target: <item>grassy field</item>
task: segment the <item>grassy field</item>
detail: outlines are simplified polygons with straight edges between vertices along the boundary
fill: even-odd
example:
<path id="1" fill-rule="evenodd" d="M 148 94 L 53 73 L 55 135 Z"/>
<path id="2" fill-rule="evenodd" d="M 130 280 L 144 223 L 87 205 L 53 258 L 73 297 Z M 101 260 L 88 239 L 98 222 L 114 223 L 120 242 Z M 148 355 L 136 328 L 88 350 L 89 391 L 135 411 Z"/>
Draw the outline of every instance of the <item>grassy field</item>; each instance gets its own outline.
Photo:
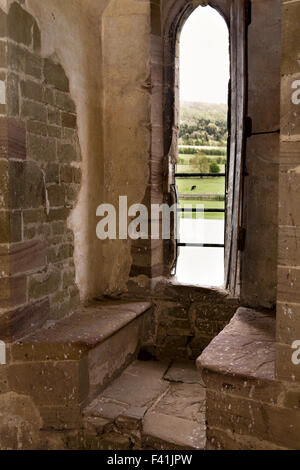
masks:
<path id="1" fill-rule="evenodd" d="M 214 178 L 177 178 L 177 189 L 179 194 L 212 194 L 225 195 L 225 177 L 216 177 Z M 179 201 L 181 208 L 185 204 L 192 205 L 193 208 L 195 208 L 197 204 L 203 204 L 205 208 L 209 208 L 224 209 L 225 205 L 225 201 L 212 201 L 190 200 L 186 200 L 180 199 Z M 206 219 L 211 219 L 224 220 L 224 213 L 207 213 L 202 216 Z M 196 214 L 185 214 L 186 217 L 191 218 L 196 218 Z M 197 187 L 193 190 L 191 188 L 195 186 Z"/>
<path id="2" fill-rule="evenodd" d="M 225 195 L 225 177 L 215 177 L 207 178 L 177 178 L 177 186 L 179 194 L 212 194 Z M 195 186 L 196 187 L 193 191 L 191 188 Z"/>

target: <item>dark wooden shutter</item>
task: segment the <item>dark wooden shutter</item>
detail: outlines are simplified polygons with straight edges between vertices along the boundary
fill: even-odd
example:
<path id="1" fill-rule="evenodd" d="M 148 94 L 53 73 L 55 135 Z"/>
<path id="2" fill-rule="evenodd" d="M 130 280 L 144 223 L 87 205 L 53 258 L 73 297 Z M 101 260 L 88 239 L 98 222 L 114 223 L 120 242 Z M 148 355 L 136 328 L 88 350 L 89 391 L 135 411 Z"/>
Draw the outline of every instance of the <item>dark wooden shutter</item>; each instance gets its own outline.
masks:
<path id="1" fill-rule="evenodd" d="M 240 262 L 239 245 L 239 235 L 241 231 L 242 210 L 243 162 L 245 135 L 246 105 L 247 99 L 247 30 L 249 19 L 249 0 L 232 0 L 231 7 L 230 32 L 231 68 L 230 113 L 230 148 L 227 178 L 226 219 L 225 264 L 225 281 L 226 287 L 233 295 L 239 295 L 240 276 L 239 269 Z"/>

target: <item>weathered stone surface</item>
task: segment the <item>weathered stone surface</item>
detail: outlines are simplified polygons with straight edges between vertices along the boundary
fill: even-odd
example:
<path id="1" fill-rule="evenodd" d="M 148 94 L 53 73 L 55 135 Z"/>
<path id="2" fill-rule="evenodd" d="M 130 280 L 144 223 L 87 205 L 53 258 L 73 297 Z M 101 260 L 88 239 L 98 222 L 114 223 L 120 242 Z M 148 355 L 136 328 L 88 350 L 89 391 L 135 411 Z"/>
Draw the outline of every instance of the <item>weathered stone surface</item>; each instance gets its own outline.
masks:
<path id="1" fill-rule="evenodd" d="M 175 362 L 170 368 L 167 372 L 164 378 L 171 382 L 182 382 L 188 384 L 195 384 L 201 382 L 201 376 L 199 372 L 196 368 L 195 363 L 191 361 L 192 362 Z"/>
<path id="2" fill-rule="evenodd" d="M 1 158 L 4 158 L 18 160 L 26 160 L 26 127 L 24 122 L 20 119 L 0 117 L 0 154 Z"/>
<path id="3" fill-rule="evenodd" d="M 57 150 L 58 156 L 58 160 L 63 163 L 77 161 L 77 153 L 76 149 L 73 145 L 69 144 L 60 143 Z"/>
<path id="4" fill-rule="evenodd" d="M 44 64 L 44 75 L 46 84 L 52 85 L 59 90 L 67 92 L 69 91 L 69 81 L 66 76 L 65 72 L 60 64 L 56 63 L 50 59 L 45 59 Z"/>
<path id="5" fill-rule="evenodd" d="M 271 313 L 262 313 L 249 309 L 240 308 L 229 325 L 223 331 L 219 336 L 215 338 L 198 359 L 197 364 L 200 369 L 209 369 L 224 374 L 232 374 L 244 376 L 251 376 L 259 378 L 274 379 L 275 367 L 275 316 Z"/>
<path id="6" fill-rule="evenodd" d="M 299 2 L 289 2 L 289 4 L 286 2 L 284 3 L 282 12 L 283 16 L 283 33 L 282 46 L 283 50 L 282 61 L 282 73 L 285 75 L 292 74 L 299 71 L 299 65 L 298 61 L 300 57 L 300 51 L 298 33 L 298 22 L 295 18 L 299 18 L 300 12 L 300 7 Z"/>
<path id="7" fill-rule="evenodd" d="M 262 379 L 251 376 L 241 378 L 240 376 L 232 374 L 222 375 L 217 372 L 206 369 L 202 371 L 202 378 L 206 388 L 220 393 L 233 395 L 235 396 L 267 403 L 273 405 L 280 403 L 284 394 L 284 387 L 279 381 L 275 380 Z"/>
<path id="8" fill-rule="evenodd" d="M 292 356 L 295 350 L 291 348 L 292 344 L 284 344 L 276 343 L 276 376 L 278 380 L 285 381 L 293 383 L 300 383 L 300 370 L 299 365 L 292 363 Z M 298 335 L 297 338 L 298 341 Z"/>
<path id="9" fill-rule="evenodd" d="M 278 200 L 279 196 L 278 181 L 279 143 L 279 134 L 254 135 L 247 139 L 247 154 L 246 161 L 247 175 L 245 179 L 244 214 L 244 226 L 248 228 L 245 243 L 245 250 L 243 251 L 241 295 L 241 304 L 254 308 L 258 307 L 273 308 L 276 302 L 277 262 L 277 236 L 278 214 Z M 262 162 L 265 162 L 262 171 Z"/>
<path id="10" fill-rule="evenodd" d="M 205 406 L 206 392 L 204 387 L 200 384 L 178 383 L 172 383 L 169 389 L 158 402 L 150 412 L 161 413 L 165 415 L 175 416 L 179 418 L 185 419 L 196 422 L 203 425 L 205 421 Z"/>
<path id="11" fill-rule="evenodd" d="M 50 162 L 56 160 L 56 144 L 54 139 L 46 138 L 40 136 L 29 134 L 28 139 L 28 155 L 31 159 L 39 161 L 45 161 Z"/>
<path id="12" fill-rule="evenodd" d="M 9 277 L 0 278 L 0 308 L 5 309 L 10 309 L 16 306 L 24 304 L 26 301 L 27 285 L 25 276 L 16 276 L 18 277 L 7 278 Z"/>
<path id="13" fill-rule="evenodd" d="M 196 422 L 172 416 L 154 412 L 148 412 L 144 419 L 143 426 L 143 440 L 148 448 L 165 449 L 204 450 L 206 438 L 205 435 L 205 427 L 200 425 Z"/>
<path id="14" fill-rule="evenodd" d="M 40 102 L 42 101 L 43 93 L 43 89 L 41 84 L 30 80 L 26 81 L 22 81 L 20 84 L 21 89 L 21 93 L 23 97 L 28 99 Z"/>
<path id="15" fill-rule="evenodd" d="M 55 102 L 57 107 L 67 112 L 74 113 L 75 113 L 76 109 L 75 103 L 74 102 L 68 94 L 57 91 L 55 95 Z"/>
<path id="16" fill-rule="evenodd" d="M 300 338 L 300 305 L 295 303 L 277 302 L 277 310 L 276 323 L 277 321 L 276 336 L 277 342 L 287 344 L 292 344 L 296 338 Z"/>
<path id="17" fill-rule="evenodd" d="M 0 406 L 0 450 L 35 450 L 39 448 L 40 438 L 39 432 L 42 425 L 42 421 L 38 412 L 32 400 L 28 397 L 12 393 L 1 395 Z"/>
<path id="18" fill-rule="evenodd" d="M 46 358 L 54 360 L 73 359 L 81 358 L 85 353 L 103 342 L 148 310 L 151 305 L 148 303 L 113 301 L 95 302 L 89 307 L 81 309 L 65 319 L 60 320 L 46 328 L 26 338 L 22 344 L 13 346 L 13 354 L 15 359 L 21 360 L 21 358 L 28 360 L 46 360 Z M 115 357 L 116 362 L 120 357 Z M 43 282 L 40 287 L 43 289 Z"/>
<path id="19" fill-rule="evenodd" d="M 222 430 L 214 428 L 209 428 L 207 432 L 207 445 L 206 450 L 287 450 L 286 448 L 277 446 L 268 441 L 259 439 L 252 436 L 246 435 L 241 435 L 234 433 L 229 430 Z"/>
<path id="20" fill-rule="evenodd" d="M 88 363 L 89 371 L 89 382 L 90 386 L 89 395 L 90 400 L 97 396 L 100 390 L 111 381 L 111 379 L 119 373 L 137 355 L 140 343 L 141 325 L 141 318 L 139 317 L 124 327 L 117 331 L 103 343 L 89 353 Z"/>
<path id="21" fill-rule="evenodd" d="M 41 301 L 32 303 L 13 310 L 8 310 L 7 312 L 0 314 L 0 337 L 2 340 L 11 342 L 17 340 L 22 337 L 29 334 L 37 329 L 42 327 L 49 318 L 50 310 L 49 300 L 46 299 Z M 26 299 L 24 296 L 23 302 L 20 302 L 20 297 L 18 300 L 18 291 L 12 291 L 12 298 L 19 302 L 19 303 L 25 303 Z M 11 282 L 12 289 L 14 287 L 13 281 Z"/>
<path id="22" fill-rule="evenodd" d="M 47 122 L 47 110 L 44 104 L 39 103 L 32 101 L 27 100 L 23 100 L 22 102 L 21 113 L 21 117 L 42 122 Z"/>
<path id="23" fill-rule="evenodd" d="M 150 404 L 166 390 L 168 385 L 167 383 L 163 381 L 163 376 L 167 368 L 167 364 L 152 362 L 142 362 L 136 361 L 126 369 L 124 373 L 109 386 L 104 391 L 102 395 L 103 397 L 123 402 L 131 406 L 143 407 Z"/>
<path id="24" fill-rule="evenodd" d="M 85 415 L 92 417 L 105 418 L 105 419 L 114 420 L 121 415 L 128 409 L 129 405 L 125 403 L 120 402 L 110 399 L 101 397 L 103 398 L 98 398 L 92 402 L 92 403 L 85 411 Z"/>
<path id="25" fill-rule="evenodd" d="M 300 293 L 299 289 L 300 281 L 300 268 L 284 267 L 279 266 L 278 271 L 278 283 L 277 292 L 278 290 L 277 297 L 278 301 L 283 302 L 300 303 Z"/>
<path id="26" fill-rule="evenodd" d="M 33 17 L 21 7 L 18 3 L 14 2 L 10 7 L 7 19 L 8 29 L 7 27 L 8 36 L 16 42 L 22 43 L 27 46 L 31 46 L 32 40 L 32 32 L 34 21 Z"/>
<path id="27" fill-rule="evenodd" d="M 77 120 L 76 115 L 68 113 L 62 113 L 61 117 L 62 121 L 62 125 L 63 127 L 76 129 L 77 127 Z"/>
<path id="28" fill-rule="evenodd" d="M 1 248 L 0 246 L 0 270 L 3 276 L 12 276 L 44 268 L 46 264 L 46 256 L 47 242 L 38 240 L 36 241 L 26 242 L 19 244 L 15 244 Z"/>
<path id="29" fill-rule="evenodd" d="M 61 284 L 61 272 L 52 270 L 45 273 L 30 276 L 28 287 L 28 294 L 30 299 L 37 299 L 45 297 L 57 291 Z"/>
<path id="30" fill-rule="evenodd" d="M 8 116 L 12 117 L 19 117 L 20 109 L 19 85 L 19 76 L 13 73 L 8 73 L 7 78 L 7 108 Z"/>
<path id="31" fill-rule="evenodd" d="M 274 37 L 280 37 L 281 33 L 281 0 L 266 0 L 262 2 L 259 0 L 252 0 L 252 20 L 248 30 L 248 91 L 249 95 L 248 106 L 248 115 L 252 120 L 252 133 L 277 131 L 280 127 L 280 87 L 281 65 L 281 49 L 279 41 L 274 41 Z"/>
<path id="32" fill-rule="evenodd" d="M 281 108 L 282 111 L 281 116 L 281 141 L 299 141 L 300 129 L 300 117 L 299 106 L 291 99 L 293 90 L 292 86 L 294 82 L 298 82 L 300 78 L 299 69 L 296 73 L 282 77 Z M 295 55 L 295 65 L 297 62 L 296 53 Z"/>

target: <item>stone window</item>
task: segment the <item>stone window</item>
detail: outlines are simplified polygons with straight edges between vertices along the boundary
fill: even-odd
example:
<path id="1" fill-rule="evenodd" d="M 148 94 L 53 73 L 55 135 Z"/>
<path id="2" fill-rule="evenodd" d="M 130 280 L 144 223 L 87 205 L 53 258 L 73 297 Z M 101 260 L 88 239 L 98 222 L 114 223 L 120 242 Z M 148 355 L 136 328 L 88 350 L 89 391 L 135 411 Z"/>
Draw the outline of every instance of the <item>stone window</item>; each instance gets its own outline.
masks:
<path id="1" fill-rule="evenodd" d="M 175 168 L 178 156 L 179 114 L 179 42 L 180 32 L 185 22 L 196 7 L 209 5 L 217 10 L 223 17 L 228 25 L 230 33 L 231 84 L 229 96 L 229 128 L 228 159 L 226 181 L 227 186 L 226 193 L 225 275 L 225 287 L 232 293 L 238 295 L 240 282 L 240 252 L 243 242 L 242 203 L 242 191 L 243 185 L 242 164 L 245 147 L 245 139 L 247 68 L 246 59 L 247 27 L 250 14 L 248 0 L 229 2 L 225 0 L 197 1 L 181 1 L 175 2 L 169 2 L 162 16 L 163 44 L 163 69 L 164 79 L 163 102 L 163 123 L 164 159 L 168 168 L 168 190 L 170 199 L 175 199 Z M 176 242 L 169 249 L 169 260 L 173 259 L 176 264 L 177 254 Z"/>

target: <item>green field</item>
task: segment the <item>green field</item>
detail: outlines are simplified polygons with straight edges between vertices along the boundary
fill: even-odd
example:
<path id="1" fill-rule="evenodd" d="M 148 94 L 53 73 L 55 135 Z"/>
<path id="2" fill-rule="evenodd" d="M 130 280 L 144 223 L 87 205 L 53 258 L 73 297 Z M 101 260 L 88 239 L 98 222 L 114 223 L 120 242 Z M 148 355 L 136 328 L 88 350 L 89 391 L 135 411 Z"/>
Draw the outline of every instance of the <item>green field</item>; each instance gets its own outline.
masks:
<path id="1" fill-rule="evenodd" d="M 225 177 L 215 177 L 213 178 L 177 178 L 177 186 L 178 194 L 212 194 L 225 195 Z M 203 204 L 205 208 L 211 208 L 222 209 L 226 206 L 224 201 L 203 201 L 195 199 L 196 200 L 179 199 L 179 203 L 182 208 L 184 204 L 192 205 L 193 208 L 195 208 L 197 204 Z M 207 213 L 199 216 L 202 218 L 203 217 L 206 219 L 213 219 L 224 220 L 224 213 Z M 186 217 L 191 218 L 196 218 L 196 214 L 185 214 Z M 197 187 L 193 191 L 192 189 L 193 185 Z"/>

